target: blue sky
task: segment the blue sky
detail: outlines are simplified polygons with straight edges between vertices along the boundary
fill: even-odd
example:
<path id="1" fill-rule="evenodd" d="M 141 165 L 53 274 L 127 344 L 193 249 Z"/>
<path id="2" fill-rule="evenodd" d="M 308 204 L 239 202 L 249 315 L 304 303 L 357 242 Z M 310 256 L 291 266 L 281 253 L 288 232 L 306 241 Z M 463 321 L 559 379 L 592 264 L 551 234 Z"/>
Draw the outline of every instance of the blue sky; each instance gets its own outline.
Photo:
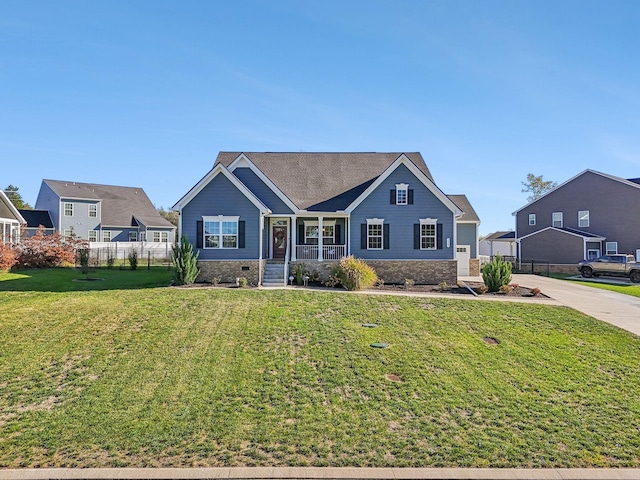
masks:
<path id="1" fill-rule="evenodd" d="M 448 194 L 466 193 L 481 218 L 481 234 L 514 228 L 512 213 L 527 202 L 521 183 L 529 172 L 562 182 L 589 168 L 626 178 L 640 177 L 640 34 L 640 2 L 632 1 L 301 1 L 54 1 L 0 1 L 0 186 L 17 185 L 25 201 L 34 205 L 42 178 L 143 187 L 156 206 L 170 207 L 210 169 L 219 151 L 421 151 L 439 187 Z"/>

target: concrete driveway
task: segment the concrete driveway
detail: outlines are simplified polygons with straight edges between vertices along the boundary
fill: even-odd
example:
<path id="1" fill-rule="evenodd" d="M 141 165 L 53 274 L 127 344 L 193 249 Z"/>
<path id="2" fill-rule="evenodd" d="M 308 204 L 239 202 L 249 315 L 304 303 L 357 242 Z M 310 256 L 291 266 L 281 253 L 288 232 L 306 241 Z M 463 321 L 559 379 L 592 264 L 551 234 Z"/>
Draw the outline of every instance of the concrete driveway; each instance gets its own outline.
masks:
<path id="1" fill-rule="evenodd" d="M 534 275 L 513 274 L 512 281 L 522 286 L 533 288 L 540 288 L 541 292 L 562 304 L 600 320 L 611 324 L 640 336 L 640 298 L 601 289 L 586 286 L 569 281 L 555 279 Z"/>

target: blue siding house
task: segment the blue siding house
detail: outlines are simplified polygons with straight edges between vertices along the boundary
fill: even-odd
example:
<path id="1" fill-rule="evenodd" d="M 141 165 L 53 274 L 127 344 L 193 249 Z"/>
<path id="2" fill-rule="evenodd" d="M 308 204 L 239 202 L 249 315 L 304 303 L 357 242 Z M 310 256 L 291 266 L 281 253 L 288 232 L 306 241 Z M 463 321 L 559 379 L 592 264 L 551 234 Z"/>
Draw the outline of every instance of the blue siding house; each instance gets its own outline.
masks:
<path id="1" fill-rule="evenodd" d="M 299 263 L 304 263 L 305 269 L 325 279 L 332 266 L 344 256 L 351 255 L 366 260 L 387 283 L 403 283 L 408 277 L 418 283 L 456 282 L 458 275 L 478 274 L 478 217 L 464 195 L 445 195 L 435 184 L 420 153 L 309 153 L 221 152 L 210 171 L 172 207 L 180 213 L 180 231 L 199 251 L 200 281 L 233 281 L 239 277 L 245 277 L 254 284 L 282 284 Z"/>

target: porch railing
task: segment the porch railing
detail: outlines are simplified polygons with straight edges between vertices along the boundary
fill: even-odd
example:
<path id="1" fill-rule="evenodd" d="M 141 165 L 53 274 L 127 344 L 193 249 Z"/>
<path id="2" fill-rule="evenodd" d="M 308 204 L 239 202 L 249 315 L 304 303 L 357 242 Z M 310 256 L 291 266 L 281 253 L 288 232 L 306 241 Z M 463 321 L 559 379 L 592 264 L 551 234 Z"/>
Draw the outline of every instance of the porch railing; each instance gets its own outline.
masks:
<path id="1" fill-rule="evenodd" d="M 296 260 L 318 260 L 318 256 L 319 250 L 318 245 L 296 245 Z M 323 245 L 322 252 L 323 260 L 338 260 L 343 257 L 346 253 L 345 245 Z"/>

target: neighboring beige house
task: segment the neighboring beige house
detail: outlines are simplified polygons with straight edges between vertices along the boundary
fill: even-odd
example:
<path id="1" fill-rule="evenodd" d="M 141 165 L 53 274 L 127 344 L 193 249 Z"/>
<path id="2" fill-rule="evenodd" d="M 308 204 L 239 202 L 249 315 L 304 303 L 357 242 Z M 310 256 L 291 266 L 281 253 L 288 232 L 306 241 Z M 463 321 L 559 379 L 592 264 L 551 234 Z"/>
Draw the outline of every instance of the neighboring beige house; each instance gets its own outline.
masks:
<path id="1" fill-rule="evenodd" d="M 4 191 L 0 190 L 0 234 L 2 243 L 19 243 L 21 226 L 27 222 L 25 220 L 6 195 Z"/>

